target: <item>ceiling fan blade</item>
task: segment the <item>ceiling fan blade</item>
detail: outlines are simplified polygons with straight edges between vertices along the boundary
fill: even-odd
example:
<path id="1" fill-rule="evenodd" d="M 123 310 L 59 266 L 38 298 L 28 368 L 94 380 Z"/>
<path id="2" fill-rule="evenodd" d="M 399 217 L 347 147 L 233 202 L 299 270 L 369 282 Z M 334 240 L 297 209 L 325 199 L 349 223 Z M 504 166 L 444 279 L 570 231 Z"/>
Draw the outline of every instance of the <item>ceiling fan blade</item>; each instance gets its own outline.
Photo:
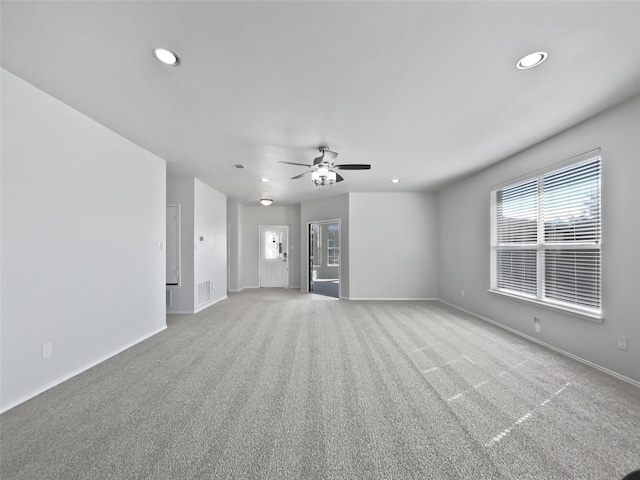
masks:
<path id="1" fill-rule="evenodd" d="M 367 164 L 342 164 L 338 165 L 334 165 L 334 168 L 344 170 L 369 170 L 371 169 L 371 165 Z"/>
<path id="2" fill-rule="evenodd" d="M 291 162 L 281 161 L 278 162 L 281 163 L 286 164 L 299 166 L 312 167 L 313 165 L 304 164 Z"/>
<path id="3" fill-rule="evenodd" d="M 333 162 L 338 157 L 338 153 L 336 152 L 331 151 L 327 150 L 324 150 L 323 154 L 326 161 Z"/>
<path id="4" fill-rule="evenodd" d="M 336 183 L 339 182 L 343 181 L 344 179 L 343 177 L 336 172 L 333 173 L 336 173 Z"/>
<path id="5" fill-rule="evenodd" d="M 298 179 L 309 173 L 312 173 L 312 171 L 307 171 L 309 172 L 305 172 L 299 175 L 292 177 L 292 179 Z"/>
<path id="6" fill-rule="evenodd" d="M 323 160 L 323 156 L 318 156 L 320 157 L 316 157 L 313 162 L 313 166 L 320 164 Z"/>

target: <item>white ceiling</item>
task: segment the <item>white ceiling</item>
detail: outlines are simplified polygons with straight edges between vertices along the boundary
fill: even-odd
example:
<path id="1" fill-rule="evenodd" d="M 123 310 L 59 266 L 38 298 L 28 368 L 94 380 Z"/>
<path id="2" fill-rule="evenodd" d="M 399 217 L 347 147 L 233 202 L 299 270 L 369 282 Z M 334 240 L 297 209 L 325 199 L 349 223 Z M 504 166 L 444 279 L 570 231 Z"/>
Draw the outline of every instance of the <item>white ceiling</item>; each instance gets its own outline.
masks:
<path id="1" fill-rule="evenodd" d="M 253 205 L 263 195 L 275 199 L 275 204 L 289 204 L 352 191 L 431 191 L 507 157 L 640 92 L 640 2 L 593 1 L 509 2 L 302 2 L 114 1 L 60 2 L 1 1 L 1 64 L 8 70 L 166 160 L 169 172 L 196 176 L 234 200 Z M 309 178 L 289 180 L 306 169 L 277 163 L 281 160 L 310 164 L 321 143 L 340 153 L 337 163 L 371 163 L 371 171 L 345 171 L 343 183 L 323 188 L 314 187 Z M 159 46 L 175 50 L 183 59 L 180 68 L 165 67 L 152 57 L 152 49 Z M 549 59 L 537 68 L 517 71 L 515 64 L 523 55 L 540 50 L 549 52 Z M 246 164 L 247 170 L 234 169 L 234 163 Z M 402 180 L 396 186 L 389 182 L 395 176 Z M 263 176 L 273 179 L 269 184 L 260 183 Z"/>

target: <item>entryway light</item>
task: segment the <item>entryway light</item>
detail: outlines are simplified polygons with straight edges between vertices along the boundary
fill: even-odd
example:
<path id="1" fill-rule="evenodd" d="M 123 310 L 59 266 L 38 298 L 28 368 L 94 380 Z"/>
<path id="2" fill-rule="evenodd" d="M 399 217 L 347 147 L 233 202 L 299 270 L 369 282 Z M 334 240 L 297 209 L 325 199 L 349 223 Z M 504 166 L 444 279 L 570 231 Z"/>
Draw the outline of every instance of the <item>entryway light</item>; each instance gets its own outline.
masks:
<path id="1" fill-rule="evenodd" d="M 162 48 L 157 48 L 153 50 L 154 56 L 161 62 L 167 65 L 172 66 L 180 66 L 181 61 L 177 54 L 169 50 Z"/>
<path id="2" fill-rule="evenodd" d="M 260 203 L 264 206 L 270 206 L 273 202 L 273 200 L 271 199 L 266 198 L 262 198 L 261 200 L 260 198 Z"/>
<path id="3" fill-rule="evenodd" d="M 396 178 L 392 179 L 391 182 L 395 184 L 395 183 L 399 183 L 400 180 Z"/>
<path id="4" fill-rule="evenodd" d="M 517 64 L 517 69 L 528 69 L 536 66 L 540 64 L 547 58 L 548 54 L 545 52 L 537 52 L 524 56 Z"/>

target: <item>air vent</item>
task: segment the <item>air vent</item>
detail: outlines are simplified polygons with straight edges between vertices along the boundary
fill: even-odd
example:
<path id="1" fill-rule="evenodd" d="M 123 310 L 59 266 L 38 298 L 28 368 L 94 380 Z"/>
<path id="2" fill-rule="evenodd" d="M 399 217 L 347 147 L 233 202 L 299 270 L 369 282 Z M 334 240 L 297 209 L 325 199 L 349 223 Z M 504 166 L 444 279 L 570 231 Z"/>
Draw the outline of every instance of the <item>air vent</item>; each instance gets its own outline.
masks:
<path id="1" fill-rule="evenodd" d="M 234 164 L 234 167 L 237 169 L 246 169 L 247 167 L 245 165 L 241 164 Z"/>
<path id="2" fill-rule="evenodd" d="M 203 304 L 211 300 L 211 294 L 210 281 L 206 281 L 198 284 L 198 305 Z"/>

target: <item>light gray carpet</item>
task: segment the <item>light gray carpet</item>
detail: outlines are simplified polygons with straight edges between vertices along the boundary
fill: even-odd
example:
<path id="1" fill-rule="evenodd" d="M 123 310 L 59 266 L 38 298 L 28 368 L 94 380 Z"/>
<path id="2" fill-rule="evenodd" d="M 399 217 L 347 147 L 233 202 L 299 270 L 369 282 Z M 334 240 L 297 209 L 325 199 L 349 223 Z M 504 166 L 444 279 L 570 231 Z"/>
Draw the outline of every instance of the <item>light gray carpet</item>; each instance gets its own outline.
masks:
<path id="1" fill-rule="evenodd" d="M 618 479 L 640 466 L 640 390 L 437 302 L 398 302 L 315 301 L 309 295 L 283 290 L 245 290 L 194 316 L 170 316 L 167 330 L 1 416 L 1 474 L 1 479 L 552 479 Z"/>

